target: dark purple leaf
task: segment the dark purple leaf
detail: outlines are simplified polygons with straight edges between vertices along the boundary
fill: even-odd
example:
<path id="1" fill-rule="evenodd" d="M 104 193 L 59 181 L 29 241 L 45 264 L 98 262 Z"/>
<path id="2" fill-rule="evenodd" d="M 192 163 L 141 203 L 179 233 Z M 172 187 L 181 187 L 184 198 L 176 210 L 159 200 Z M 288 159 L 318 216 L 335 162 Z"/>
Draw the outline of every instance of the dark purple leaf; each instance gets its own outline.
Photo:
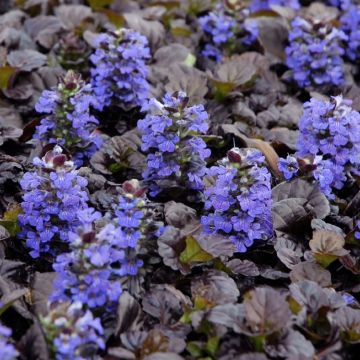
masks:
<path id="1" fill-rule="evenodd" d="M 295 265 L 290 273 L 290 278 L 293 283 L 300 282 L 304 280 L 308 280 L 312 281 L 316 283 L 322 287 L 326 287 L 331 286 L 332 282 L 331 281 L 331 273 L 316 263 L 307 261 L 308 262 L 302 262 Z"/>
<path id="2" fill-rule="evenodd" d="M 30 72 L 31 71 L 39 68 L 45 65 L 47 61 L 47 56 L 37 51 L 33 50 L 14 50 L 8 55 L 7 60 L 10 65 L 18 68 L 24 71 Z"/>
<path id="3" fill-rule="evenodd" d="M 229 277 L 226 273 L 219 271 L 211 270 L 194 279 L 191 283 L 191 288 L 192 298 L 195 300 L 203 299 L 211 307 L 217 305 L 225 304 L 230 303 L 235 303 L 240 294 L 236 284 L 233 279 Z"/>
<path id="4" fill-rule="evenodd" d="M 188 297 L 183 294 L 177 289 L 170 285 L 157 285 L 148 292 L 145 295 L 142 302 L 143 310 L 147 313 L 158 319 L 159 319 L 160 324 L 171 324 L 176 322 L 180 318 L 183 313 L 183 307 L 186 305 L 191 307 L 191 303 Z"/>
<path id="5" fill-rule="evenodd" d="M 247 260 L 233 259 L 226 263 L 225 262 L 226 267 L 230 269 L 234 274 L 239 274 L 245 276 L 259 276 L 260 274 L 259 270 L 256 264 L 251 261 Z"/>
<path id="6" fill-rule="evenodd" d="M 46 316 L 48 312 L 48 303 L 49 297 L 53 290 L 53 282 L 57 274 L 53 272 L 43 273 L 36 272 L 33 279 L 31 287 L 31 296 L 33 309 L 35 313 L 39 316 Z"/>
<path id="7" fill-rule="evenodd" d="M 128 292 L 124 292 L 120 298 L 118 307 L 117 316 L 117 323 L 115 331 L 116 334 L 119 335 L 127 331 L 135 331 L 139 330 L 140 324 L 141 308 L 139 304 Z"/>

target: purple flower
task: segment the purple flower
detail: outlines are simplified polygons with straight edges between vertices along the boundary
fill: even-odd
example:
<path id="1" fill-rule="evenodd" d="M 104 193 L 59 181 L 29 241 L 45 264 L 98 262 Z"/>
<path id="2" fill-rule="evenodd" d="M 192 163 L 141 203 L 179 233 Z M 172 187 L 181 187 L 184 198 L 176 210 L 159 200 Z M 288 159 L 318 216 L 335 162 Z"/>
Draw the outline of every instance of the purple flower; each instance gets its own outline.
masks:
<path id="1" fill-rule="evenodd" d="M 356 239 L 359 239 L 360 241 L 360 220 L 357 220 L 356 223 L 356 229 L 354 234 Z"/>
<path id="2" fill-rule="evenodd" d="M 298 149 L 297 156 L 311 156 L 316 157 L 316 168 L 313 173 L 314 178 L 318 181 L 322 190 L 330 199 L 334 199 L 333 189 L 341 189 L 344 185 L 347 179 L 346 173 L 358 174 L 360 164 L 360 114 L 351 108 L 351 101 L 343 99 L 342 96 L 337 96 L 328 101 L 318 100 L 313 98 L 308 102 L 304 104 L 304 112 L 299 124 L 300 131 L 297 144 Z"/>
<path id="3" fill-rule="evenodd" d="M 37 112 L 49 114 L 41 120 L 40 125 L 36 127 L 34 138 L 38 139 L 45 145 L 50 143 L 59 144 L 64 147 L 74 155 L 74 161 L 77 166 L 81 166 L 85 159 L 89 158 L 101 145 L 102 141 L 101 137 L 95 131 L 98 124 L 98 120 L 90 114 L 90 108 L 96 106 L 98 100 L 93 96 L 91 86 L 85 83 L 81 80 L 81 76 L 69 71 L 61 80 L 56 90 L 50 91 L 46 90 L 43 92 L 35 106 Z"/>
<path id="4" fill-rule="evenodd" d="M 286 159 L 280 158 L 278 164 L 279 169 L 283 174 L 286 180 L 289 180 L 293 178 L 297 174 L 299 170 L 299 166 L 297 160 L 294 156 L 288 155 Z"/>
<path id="5" fill-rule="evenodd" d="M 19 220 L 22 230 L 19 234 L 20 237 L 26 239 L 26 244 L 30 250 L 30 255 L 35 258 L 39 257 L 43 253 L 47 253 L 54 256 L 60 251 L 62 246 L 69 241 L 69 232 L 73 231 L 84 221 L 84 217 L 80 211 L 88 208 L 87 204 L 88 196 L 86 191 L 87 181 L 76 173 L 72 162 L 67 161 L 65 156 L 61 153 L 62 149 L 56 146 L 53 151 L 48 152 L 42 160 L 35 158 L 34 163 L 38 167 L 35 171 L 25 173 L 20 182 L 20 184 L 24 192 L 22 205 L 23 213 L 19 215 Z"/>
<path id="6" fill-rule="evenodd" d="M 356 299 L 350 294 L 345 292 L 345 293 L 342 294 L 342 297 L 343 299 L 346 303 L 346 305 L 351 305 L 355 303 L 356 303 Z"/>
<path id="7" fill-rule="evenodd" d="M 58 275 L 54 283 L 54 291 L 51 297 L 51 301 L 79 301 L 84 304 L 87 308 L 105 308 L 110 311 L 115 309 L 122 290 L 119 276 L 117 273 L 117 268 L 120 262 L 124 260 L 125 255 L 124 251 L 119 251 L 118 247 L 119 237 L 123 236 L 113 224 L 108 224 L 98 233 L 92 230 L 91 226 L 85 226 L 78 229 L 78 234 L 72 234 L 70 238 L 70 252 L 58 256 L 53 266 Z"/>
<path id="8" fill-rule="evenodd" d="M 188 99 L 183 91 L 172 94 L 166 94 L 163 99 L 163 104 L 156 100 L 152 99 L 144 105 L 143 110 L 148 112 L 147 116 L 142 120 L 138 120 L 138 127 L 142 134 L 142 150 L 147 152 L 147 168 L 143 174 L 144 179 L 151 184 L 151 194 L 154 195 L 160 191 L 162 186 L 168 186 L 171 181 L 181 186 L 188 186 L 192 189 L 201 190 L 203 186 L 202 179 L 205 174 L 206 160 L 211 154 L 200 134 L 205 134 L 208 129 L 208 116 L 203 106 L 199 105 L 188 106 Z"/>
<path id="9" fill-rule="evenodd" d="M 140 250 L 150 238 L 160 236 L 163 231 L 162 225 L 153 221 L 146 212 L 146 207 L 147 201 L 144 188 L 142 188 L 137 180 L 131 180 L 125 182 L 122 187 L 123 191 L 119 198 L 119 203 L 114 207 L 115 213 L 114 225 L 117 229 L 118 235 L 115 241 L 114 248 L 125 252 L 125 257 L 120 260 L 120 267 L 119 274 L 122 276 L 133 276 L 137 275 L 138 269 L 144 264 L 137 256 Z"/>
<path id="10" fill-rule="evenodd" d="M 348 8 L 352 5 L 352 1 L 350 0 L 326 0 L 325 2 L 329 5 L 337 7 L 340 9 L 345 10 L 350 9 Z"/>
<path id="11" fill-rule="evenodd" d="M 249 12 L 247 9 L 243 9 L 235 13 L 228 11 L 224 5 L 220 4 L 211 12 L 207 15 L 200 17 L 198 21 L 205 36 L 205 45 L 202 51 L 202 55 L 217 62 L 221 61 L 223 57 L 225 49 L 231 47 L 233 42 L 238 38 L 240 39 L 243 44 L 249 46 L 256 40 L 258 33 L 258 28 L 256 22 L 248 19 Z"/>
<path id="12" fill-rule="evenodd" d="M 287 58 L 286 62 L 288 66 L 292 71 L 294 80 L 302 87 L 322 87 L 330 85 L 341 86 L 344 82 L 344 73 L 342 56 L 344 55 L 344 50 L 340 43 L 348 39 L 344 32 L 328 24 L 313 23 L 297 16 L 291 23 L 292 28 L 289 34 L 289 45 L 286 49 Z"/>
<path id="13" fill-rule="evenodd" d="M 263 166 L 264 158 L 258 150 L 252 149 L 239 149 L 233 148 L 228 154 L 228 158 L 220 162 L 220 164 L 209 169 L 208 175 L 214 177 L 215 184 L 209 187 L 204 191 L 205 199 L 205 209 L 206 215 L 202 216 L 201 220 L 205 234 L 219 233 L 230 237 L 239 252 L 245 252 L 255 241 L 264 240 L 272 236 L 271 205 L 271 176 L 267 168 Z"/>
<path id="14" fill-rule="evenodd" d="M 298 0 L 252 0 L 251 3 L 250 8 L 252 12 L 254 12 L 262 10 L 270 9 L 272 5 L 287 7 L 291 8 L 295 10 L 299 10 L 300 9 L 300 5 Z"/>
<path id="15" fill-rule="evenodd" d="M 360 56 L 360 6 L 352 5 L 348 10 L 348 11 L 344 13 L 340 19 L 340 29 L 349 37 L 346 43 L 346 47 L 345 51 L 348 58 L 353 61 L 357 61 Z"/>
<path id="16" fill-rule="evenodd" d="M 148 69 L 146 62 L 150 57 L 150 52 L 147 39 L 135 31 L 123 28 L 117 31 L 100 34 L 96 41 L 96 51 L 90 58 L 95 67 L 91 69 L 92 83 L 93 88 L 98 100 L 98 104 L 97 109 L 102 110 L 105 106 L 116 105 L 128 109 L 143 105 L 144 101 L 148 99 L 149 93 L 149 85 L 147 81 Z"/>
<path id="17" fill-rule="evenodd" d="M 12 332 L 12 330 L 0 324 L 0 359 L 5 360 L 15 360 L 18 356 L 19 355 L 14 346 L 10 343 Z"/>
<path id="18" fill-rule="evenodd" d="M 46 317 L 40 320 L 44 329 L 44 333 L 48 342 L 51 353 L 51 358 L 58 360 L 81 360 L 95 358 L 97 351 L 105 348 L 104 338 L 103 340 L 104 332 L 99 318 L 94 318 L 92 314 L 89 310 L 85 310 L 82 303 L 77 301 L 73 303 L 60 303 L 53 305 L 49 313 Z"/>

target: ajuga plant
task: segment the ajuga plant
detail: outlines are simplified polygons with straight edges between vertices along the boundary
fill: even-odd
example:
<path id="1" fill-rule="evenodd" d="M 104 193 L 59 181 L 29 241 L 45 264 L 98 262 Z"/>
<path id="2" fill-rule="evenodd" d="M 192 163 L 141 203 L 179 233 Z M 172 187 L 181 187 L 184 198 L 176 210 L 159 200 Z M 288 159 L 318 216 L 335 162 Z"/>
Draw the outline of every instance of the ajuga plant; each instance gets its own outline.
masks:
<path id="1" fill-rule="evenodd" d="M 90 309 L 102 318 L 115 310 L 122 292 L 121 280 L 129 276 L 135 276 L 143 263 L 137 256 L 141 242 L 145 240 L 150 231 L 154 231 L 156 235 L 160 235 L 161 229 L 149 226 L 143 209 L 145 205 L 145 188 L 141 188 L 137 180 L 132 180 L 124 183 L 122 187 L 118 202 L 114 206 L 115 218 L 98 232 L 94 230 L 93 222 L 100 218 L 100 214 L 89 208 L 79 212 L 79 216 L 82 220 L 83 225 L 78 228 L 76 233 L 69 233 L 70 252 L 59 254 L 53 266 L 58 275 L 54 283 L 54 291 L 50 300 L 59 302 L 68 301 L 80 301 L 86 309 Z"/>
<path id="2" fill-rule="evenodd" d="M 342 57 L 345 51 L 342 45 L 342 41 L 346 41 L 347 37 L 344 32 L 336 28 L 331 24 L 312 21 L 297 16 L 291 23 L 291 30 L 288 37 L 289 45 L 286 49 L 286 53 L 287 57 L 286 62 L 291 71 L 293 78 L 300 87 L 318 88 L 325 89 L 330 86 L 341 86 L 344 82 L 344 65 Z"/>
<path id="3" fill-rule="evenodd" d="M 119 272 L 120 276 L 136 276 L 139 268 L 143 265 L 143 261 L 137 256 L 141 251 L 147 247 L 147 243 L 151 238 L 160 236 L 163 231 L 163 227 L 161 223 L 154 221 L 147 209 L 146 188 L 142 186 L 138 180 L 133 179 L 123 183 L 118 203 L 115 206 L 115 220 L 114 224 L 118 231 L 118 238 L 122 240 L 119 243 L 119 248 L 124 250 L 125 256 L 121 262 L 121 266 Z"/>
<path id="4" fill-rule="evenodd" d="M 48 114 L 41 120 L 40 125 L 36 127 L 34 138 L 39 139 L 43 145 L 54 143 L 62 146 L 73 155 L 75 164 L 80 167 L 86 159 L 90 157 L 101 146 L 102 140 L 101 136 L 95 131 L 99 121 L 90 113 L 91 107 L 96 107 L 97 101 L 93 94 L 91 85 L 86 83 L 81 79 L 81 75 L 77 74 L 72 71 L 68 71 L 66 75 L 61 79 L 56 90 L 44 90 L 35 106 L 37 112 Z"/>
<path id="5" fill-rule="evenodd" d="M 221 3 L 216 6 L 216 8 L 208 14 L 199 18 L 199 23 L 205 36 L 205 45 L 202 51 L 202 55 L 217 62 L 220 62 L 225 54 L 226 54 L 236 47 L 240 42 L 245 46 L 251 45 L 257 39 L 258 29 L 255 21 L 248 20 L 249 10 L 245 8 L 237 10 L 233 10 Z"/>
<path id="6" fill-rule="evenodd" d="M 148 70 L 146 62 L 150 57 L 150 51 L 147 38 L 132 30 L 123 28 L 117 31 L 100 34 L 96 40 L 96 52 L 89 58 L 94 66 L 91 70 L 92 83 L 95 94 L 99 101 L 99 111 L 107 106 L 114 105 L 124 108 L 126 110 L 143 105 L 143 102 L 149 97 L 149 85 L 147 80 Z"/>
<path id="7" fill-rule="evenodd" d="M 208 131 L 208 115 L 202 105 L 188 105 L 189 99 L 183 91 L 164 95 L 162 103 L 153 98 L 143 106 L 142 111 L 147 112 L 146 118 L 138 121 L 138 127 L 142 134 L 142 150 L 147 152 L 147 168 L 143 173 L 144 180 L 150 184 L 150 194 L 154 196 L 166 187 L 177 186 L 197 190 L 203 190 L 203 177 L 206 172 L 206 164 L 205 159 L 210 156 L 210 151 L 201 136 Z"/>
<path id="8" fill-rule="evenodd" d="M 85 308 L 89 308 L 94 311 L 96 309 L 102 309 L 102 314 L 106 311 L 113 311 L 116 307 L 117 303 L 122 291 L 118 266 L 124 259 L 124 251 L 121 249 L 123 240 L 116 228 L 111 224 L 106 225 L 101 231 L 96 232 L 91 224 L 87 223 L 77 229 L 77 233 L 71 233 L 69 236 L 70 246 L 70 252 L 65 253 L 58 255 L 53 266 L 58 275 L 54 283 L 54 291 L 51 297 L 51 301 L 62 301 L 81 302 Z M 88 220 L 96 221 L 100 216 L 100 213 L 92 213 L 87 216 Z"/>
<path id="9" fill-rule="evenodd" d="M 291 8 L 295 10 L 299 10 L 300 9 L 300 5 L 298 0 L 252 0 L 251 3 L 250 8 L 252 12 L 256 12 L 257 11 L 270 9 L 272 5 L 287 7 Z"/>
<path id="10" fill-rule="evenodd" d="M 87 208 L 88 193 L 86 192 L 87 180 L 77 174 L 73 162 L 67 160 L 67 156 L 62 154 L 62 150 L 58 145 L 53 150 L 48 152 L 42 159 L 34 158 L 35 171 L 26 172 L 20 182 L 22 190 L 24 191 L 23 200 L 21 204 L 23 213 L 19 215 L 19 220 L 22 230 L 19 234 L 21 238 L 26 239 L 26 244 L 30 251 L 30 255 L 34 258 L 39 257 L 42 253 L 54 256 L 61 251 L 69 240 L 69 231 L 75 231 L 81 222 L 78 215 L 80 210 Z"/>
<path id="11" fill-rule="evenodd" d="M 11 337 L 12 331 L 8 328 L 0 324 L 0 359 L 5 360 L 16 360 L 19 354 L 14 347 L 9 341 Z"/>
<path id="12" fill-rule="evenodd" d="M 314 178 L 318 181 L 323 192 L 331 199 L 335 198 L 333 190 L 343 188 L 349 174 L 359 175 L 360 171 L 360 114 L 351 108 L 351 100 L 346 100 L 341 96 L 332 97 L 330 101 L 319 100 L 314 98 L 304 104 L 304 112 L 299 123 L 299 135 L 297 143 L 298 150 L 297 154 L 299 157 L 308 156 L 315 158 L 316 169 L 313 172 Z"/>
<path id="13" fill-rule="evenodd" d="M 271 203 L 271 176 L 268 170 L 264 164 L 265 159 L 261 152 L 255 149 L 248 148 L 244 149 L 234 148 L 228 152 L 227 158 L 221 160 L 218 165 L 214 166 L 209 169 L 208 175 L 213 177 L 215 183 L 204 191 L 205 199 L 205 209 L 206 215 L 202 216 L 201 220 L 205 233 L 211 234 L 216 233 L 222 234 L 230 237 L 239 252 L 245 252 L 255 241 L 264 240 L 272 236 Z"/>
<path id="14" fill-rule="evenodd" d="M 348 36 L 348 40 L 346 42 L 346 46 L 345 50 L 346 52 L 346 56 L 352 61 L 358 61 L 360 54 L 360 5 L 356 6 L 357 5 L 352 5 L 342 16 L 340 19 L 340 27 L 343 32 Z"/>
<path id="15" fill-rule="evenodd" d="M 106 347 L 103 338 L 103 328 L 99 318 L 94 318 L 90 310 L 85 310 L 81 302 L 77 301 L 73 303 L 68 302 L 51 304 L 51 309 L 46 317 L 41 318 L 41 322 L 48 345 L 49 353 L 51 359 L 62 360 L 74 360 L 95 359 L 97 351 Z"/>

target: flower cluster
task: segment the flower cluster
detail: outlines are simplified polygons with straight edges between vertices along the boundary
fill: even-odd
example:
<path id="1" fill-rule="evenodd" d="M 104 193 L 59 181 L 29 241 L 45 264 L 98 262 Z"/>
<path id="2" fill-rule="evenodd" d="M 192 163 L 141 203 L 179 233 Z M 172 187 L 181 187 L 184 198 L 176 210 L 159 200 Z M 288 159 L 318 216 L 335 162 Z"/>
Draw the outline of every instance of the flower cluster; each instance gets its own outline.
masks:
<path id="1" fill-rule="evenodd" d="M 89 310 L 84 310 L 81 302 L 75 302 L 71 304 L 69 303 L 52 304 L 53 308 L 46 317 L 41 319 L 47 341 L 48 341 L 51 354 L 51 358 L 58 360 L 78 360 L 93 359 L 99 349 L 105 349 L 105 344 L 103 338 L 103 329 L 99 318 L 94 318 L 92 314 Z"/>
<path id="2" fill-rule="evenodd" d="M 202 216 L 201 220 L 205 233 L 219 233 L 229 236 L 237 248 L 238 252 L 244 252 L 257 240 L 264 240 L 272 236 L 271 206 L 271 176 L 268 170 L 264 165 L 265 158 L 260 151 L 253 149 L 240 149 L 234 148 L 228 152 L 227 159 L 222 160 L 218 166 L 211 167 L 209 171 L 209 175 L 214 177 L 216 183 L 205 190 L 205 209 L 208 215 Z"/>
<path id="3" fill-rule="evenodd" d="M 346 173 L 351 172 L 355 174 L 359 174 L 360 159 L 360 114 L 352 109 L 350 100 L 344 100 L 342 96 L 332 97 L 331 101 L 324 101 L 313 98 L 308 102 L 304 104 L 304 112 L 299 124 L 299 128 L 300 132 L 297 144 L 299 156 L 313 156 L 315 159 L 316 169 L 313 174 L 315 179 L 319 181 L 321 189 L 329 198 L 333 198 L 332 189 L 342 189 L 346 180 Z"/>
<path id="4" fill-rule="evenodd" d="M 302 18 L 298 17 L 291 22 L 292 28 L 289 34 L 289 45 L 286 49 L 287 58 L 286 62 L 288 66 L 292 71 L 294 80 L 302 87 L 323 87 L 331 85 L 339 86 L 344 83 L 344 74 L 343 61 L 342 57 L 345 52 L 341 45 L 342 40 L 347 40 L 347 36 L 340 30 L 329 24 L 313 23 Z"/>
<path id="5" fill-rule="evenodd" d="M 235 20 L 229 16 L 222 13 L 212 12 L 207 15 L 200 18 L 199 23 L 203 31 L 209 38 L 209 43 L 206 44 L 202 52 L 202 55 L 208 58 L 213 59 L 217 62 L 220 62 L 223 56 L 223 52 L 222 49 L 225 44 L 234 37 L 234 28 L 236 24 Z"/>
<path id="6" fill-rule="evenodd" d="M 125 251 L 125 257 L 121 264 L 119 272 L 121 276 L 136 276 L 139 268 L 143 265 L 143 261 L 138 258 L 137 254 L 146 247 L 146 242 L 153 237 L 159 237 L 162 233 L 164 229 L 161 223 L 154 221 L 150 214 L 146 209 L 147 200 L 145 194 L 147 189 L 141 186 L 138 180 L 133 179 L 123 183 L 122 188 L 122 193 L 119 198 L 119 201 L 115 208 L 115 225 L 119 232 L 118 239 L 122 239 L 118 246 Z"/>
<path id="7" fill-rule="evenodd" d="M 150 57 L 150 52 L 147 39 L 137 32 L 127 29 L 121 29 L 117 31 L 105 33 L 99 35 L 96 41 L 96 51 L 90 58 L 95 67 L 91 69 L 92 82 L 95 94 L 99 100 L 99 111 L 107 106 L 114 105 L 120 106 L 126 109 L 141 106 L 148 97 L 149 93 L 149 85 L 147 81 L 148 69 L 146 62 Z"/>
<path id="8" fill-rule="evenodd" d="M 46 90 L 43 92 L 35 106 L 37 112 L 48 114 L 41 120 L 40 125 L 36 127 L 34 138 L 38 139 L 45 145 L 49 143 L 53 143 L 61 145 L 74 155 L 74 161 L 77 166 L 81 166 L 84 160 L 90 157 L 101 146 L 102 140 L 101 136 L 95 132 L 98 121 L 95 117 L 90 114 L 90 107 L 97 107 L 97 99 L 93 96 L 91 85 L 83 82 L 80 75 L 70 71 L 61 79 L 56 90 Z"/>
<path id="9" fill-rule="evenodd" d="M 11 343 L 9 343 L 9 337 L 10 339 L 12 333 L 11 329 L 8 328 L 0 324 L 0 359 L 5 360 L 15 360 L 19 354 Z"/>
<path id="10" fill-rule="evenodd" d="M 360 56 L 360 6 L 353 6 L 340 18 L 341 30 L 348 36 L 348 40 L 346 43 L 346 54 L 349 59 L 353 61 L 357 61 Z"/>
<path id="11" fill-rule="evenodd" d="M 52 268 L 59 274 L 54 283 L 54 291 L 51 297 L 52 301 L 64 301 L 69 300 L 73 302 L 79 301 L 87 307 L 91 309 L 98 308 L 105 308 L 109 310 L 115 310 L 119 298 L 122 292 L 119 275 L 119 270 L 113 265 L 120 263 L 124 258 L 124 252 L 119 248 L 118 244 L 121 240 L 119 233 L 113 225 L 108 224 L 98 234 L 89 226 L 78 229 L 78 234 L 70 234 L 70 253 L 59 254 Z"/>
<path id="12" fill-rule="evenodd" d="M 142 150 L 148 152 L 147 159 L 147 168 L 143 174 L 144 179 L 150 182 L 151 195 L 155 195 L 172 182 L 180 186 L 184 186 L 196 190 L 200 190 L 204 187 L 202 179 L 206 172 L 206 164 L 205 159 L 210 156 L 210 152 L 200 135 L 206 133 L 208 129 L 208 114 L 204 109 L 203 105 L 198 105 L 188 106 L 189 99 L 184 92 L 177 92 L 173 94 L 166 94 L 163 99 L 163 104 L 155 99 L 151 99 L 142 109 L 148 113 L 144 119 L 138 121 L 138 127 L 142 133 Z M 164 183 L 160 183 L 163 179 Z"/>
<path id="13" fill-rule="evenodd" d="M 115 208 L 115 216 L 114 221 L 108 224 L 97 233 L 93 229 L 92 223 L 100 218 L 100 214 L 88 209 L 80 212 L 80 216 L 84 225 L 78 229 L 76 233 L 69 234 L 70 252 L 58 255 L 53 266 L 58 275 L 54 283 L 54 291 L 51 297 L 51 301 L 78 301 L 92 310 L 101 309 L 109 312 L 115 309 L 122 291 L 120 279 L 126 276 L 135 276 L 143 263 L 137 256 L 141 240 L 146 236 L 147 227 L 145 223 L 145 215 L 142 209 L 145 204 L 144 197 L 145 189 L 141 189 L 137 180 L 124 182 L 122 189 L 122 193 L 119 197 L 119 201 Z M 159 234 L 162 229 L 157 229 Z"/>
<path id="14" fill-rule="evenodd" d="M 299 169 L 299 165 L 297 160 L 294 156 L 288 155 L 286 159 L 280 158 L 278 163 L 278 167 L 279 169 L 283 174 L 286 180 L 290 180 L 291 179 L 298 173 Z"/>
<path id="15" fill-rule="evenodd" d="M 262 10 L 270 9 L 272 5 L 279 6 L 288 7 L 294 9 L 294 10 L 298 10 L 300 9 L 300 5 L 298 0 L 252 0 L 250 8 L 252 12 L 254 12 Z"/>
<path id="16" fill-rule="evenodd" d="M 244 9 L 236 13 L 237 17 L 235 18 L 234 14 L 227 13 L 223 5 L 218 5 L 215 10 L 206 15 L 199 18 L 199 23 L 206 37 L 206 45 L 202 51 L 202 55 L 207 58 L 212 59 L 217 62 L 220 62 L 223 57 L 225 48 L 233 46 L 237 38 L 240 38 L 242 43 L 245 45 L 251 45 L 256 40 L 258 33 L 257 23 L 246 19 L 249 14 L 248 10 Z"/>
<path id="17" fill-rule="evenodd" d="M 69 239 L 69 232 L 74 231 L 80 225 L 79 210 L 87 208 L 87 204 L 88 196 L 86 191 L 87 181 L 86 179 L 78 175 L 72 162 L 67 161 L 67 157 L 63 154 L 61 147 L 55 146 L 54 150 L 46 153 L 42 160 L 38 158 L 34 158 L 34 164 L 38 168 L 34 171 L 25 173 L 20 183 L 24 192 L 22 205 L 23 213 L 19 215 L 19 220 L 22 230 L 19 234 L 20 237 L 26 239 L 26 246 L 31 249 L 30 255 L 35 258 L 39 257 L 41 253 L 48 253 L 54 256 Z"/>

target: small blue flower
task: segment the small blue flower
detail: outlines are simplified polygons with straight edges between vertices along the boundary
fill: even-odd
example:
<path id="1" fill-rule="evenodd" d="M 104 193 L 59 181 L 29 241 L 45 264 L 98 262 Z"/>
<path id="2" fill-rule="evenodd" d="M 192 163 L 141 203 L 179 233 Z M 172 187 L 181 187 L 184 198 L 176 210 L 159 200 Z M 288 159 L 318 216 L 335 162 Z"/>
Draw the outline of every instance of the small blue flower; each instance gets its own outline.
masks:
<path id="1" fill-rule="evenodd" d="M 105 349 L 104 335 L 104 331 L 99 318 L 94 317 L 90 311 L 85 309 L 81 302 L 77 301 L 73 303 L 64 303 L 52 304 L 52 307 L 47 317 L 40 319 L 44 329 L 44 333 L 50 346 L 52 358 L 59 360 L 81 360 L 95 358 L 97 351 Z"/>
<path id="2" fill-rule="evenodd" d="M 297 174 L 299 170 L 299 166 L 297 160 L 294 156 L 288 155 L 286 159 L 280 158 L 278 163 L 278 167 L 279 169 L 283 174 L 286 180 L 289 180 L 293 178 Z"/>
<path id="3" fill-rule="evenodd" d="M 117 31 L 100 34 L 96 40 L 96 51 L 90 58 L 95 67 L 91 69 L 92 82 L 91 82 L 98 100 L 98 104 L 97 108 L 101 110 L 105 107 L 112 105 L 116 105 L 127 109 L 142 106 L 145 100 L 147 100 L 149 95 L 149 85 L 147 80 L 148 70 L 146 63 L 150 56 L 150 51 L 147 38 L 132 30 L 123 28 Z"/>
<path id="4" fill-rule="evenodd" d="M 64 147 L 73 154 L 75 164 L 80 167 L 85 160 L 92 156 L 102 143 L 102 139 L 100 135 L 95 132 L 98 121 L 90 112 L 91 107 L 95 107 L 97 103 L 97 99 L 93 96 L 91 86 L 85 83 L 81 80 L 81 76 L 69 71 L 61 80 L 56 90 L 49 91 L 45 89 L 35 106 L 37 112 L 47 114 L 47 116 L 41 120 L 40 125 L 36 127 L 34 138 L 40 140 L 43 145 L 52 144 L 59 144 Z"/>
<path id="5" fill-rule="evenodd" d="M 71 234 L 70 252 L 58 256 L 53 266 L 58 275 L 54 284 L 54 291 L 51 297 L 51 301 L 79 301 L 84 304 L 87 308 L 104 308 L 108 311 L 114 310 L 117 306 L 117 302 L 122 292 L 119 276 L 117 274 L 117 264 L 124 259 L 126 253 L 117 251 L 113 252 L 113 248 L 117 246 L 120 233 L 113 225 L 109 224 L 103 229 L 99 233 L 95 233 L 90 226 L 84 226 L 78 229 L 78 234 Z"/>
<path id="6" fill-rule="evenodd" d="M 199 18 L 199 23 L 207 41 L 202 51 L 202 55 L 207 58 L 212 59 L 217 62 L 221 62 L 224 55 L 225 48 L 228 47 L 239 38 L 242 44 L 249 46 L 256 41 L 258 34 L 257 22 L 247 19 L 250 12 L 246 9 L 243 9 L 236 14 L 229 12 L 227 13 L 226 8 L 223 4 L 219 4 L 213 11 L 206 15 Z"/>
<path id="7" fill-rule="evenodd" d="M 360 6 L 352 5 L 342 16 L 340 19 L 340 28 L 348 37 L 346 44 L 346 54 L 349 59 L 353 61 L 357 61 L 360 56 Z"/>
<path id="8" fill-rule="evenodd" d="M 350 0 L 326 0 L 326 3 L 329 5 L 337 7 L 340 9 L 345 10 L 350 9 L 348 8 L 352 5 L 352 1 Z"/>
<path id="9" fill-rule="evenodd" d="M 214 177 L 215 184 L 209 187 L 204 191 L 205 199 L 205 209 L 206 215 L 202 216 L 201 221 L 205 233 L 211 234 L 216 233 L 227 235 L 233 242 L 239 252 L 245 252 L 255 241 L 268 239 L 272 235 L 271 204 L 271 177 L 269 172 L 264 165 L 263 167 L 264 157 L 258 150 L 252 149 L 237 149 L 233 148 L 228 154 L 228 159 L 223 160 L 218 166 L 214 166 L 209 169 L 208 175 Z"/>
<path id="10" fill-rule="evenodd" d="M 357 220 L 356 223 L 356 229 L 354 234 L 356 239 L 359 239 L 360 241 L 360 220 Z"/>
<path id="11" fill-rule="evenodd" d="M 334 27 L 327 24 L 323 24 L 313 23 L 297 16 L 291 23 L 292 28 L 289 34 L 289 45 L 286 49 L 287 58 L 286 62 L 288 66 L 292 71 L 294 80 L 302 87 L 322 87 L 330 85 L 341 86 L 344 82 L 344 65 L 342 57 L 345 52 L 342 46 L 342 42 L 348 40 L 344 32 Z"/>
<path id="12" fill-rule="evenodd" d="M 10 342 L 9 340 L 11 340 L 12 330 L 0 324 L 0 359 L 3 360 L 15 360 L 18 356 L 19 355 L 15 348 Z"/>
<path id="13" fill-rule="evenodd" d="M 344 185 L 347 179 L 346 173 L 358 174 L 360 164 L 360 114 L 351 108 L 351 101 L 343 99 L 342 96 L 332 97 L 331 101 L 324 101 L 313 98 L 308 102 L 304 104 L 304 112 L 299 124 L 299 135 L 297 143 L 297 155 L 301 157 L 308 156 L 312 156 L 316 158 L 316 168 L 313 172 L 313 176 L 319 183 L 322 190 L 330 199 L 334 199 L 333 189 L 341 189 Z"/>
<path id="14" fill-rule="evenodd" d="M 85 220 L 82 210 L 87 210 L 90 217 L 91 210 L 87 207 L 88 195 L 86 191 L 87 181 L 76 173 L 72 162 L 66 161 L 59 147 L 55 147 L 53 151 L 47 153 L 43 159 L 35 159 L 34 164 L 37 164 L 37 170 L 32 172 L 27 172 L 19 182 L 24 192 L 22 205 L 23 213 L 19 215 L 19 222 L 22 229 L 18 236 L 25 239 L 27 247 L 31 250 L 30 255 L 35 258 L 39 257 L 43 253 L 48 253 L 54 256 L 60 251 L 61 243 L 68 243 L 69 239 L 69 232 L 74 231 Z"/>
<path id="15" fill-rule="evenodd" d="M 252 12 L 256 12 L 257 11 L 270 9 L 272 5 L 287 7 L 291 8 L 295 10 L 299 10 L 300 8 L 300 4 L 298 0 L 252 0 L 251 3 L 250 8 Z"/>
<path id="16" fill-rule="evenodd" d="M 152 196 L 161 191 L 161 180 L 175 181 L 179 186 L 188 186 L 192 189 L 201 190 L 203 187 L 202 179 L 205 174 L 206 165 L 205 161 L 210 155 L 210 151 L 200 135 L 205 134 L 208 129 L 208 115 L 202 105 L 187 106 L 188 100 L 184 92 L 178 92 L 173 94 L 166 94 L 163 99 L 163 104 L 153 98 L 143 106 L 142 110 L 148 113 L 144 119 L 138 121 L 138 128 L 142 134 L 142 150 L 147 152 L 147 169 L 143 172 L 143 176 L 146 181 L 150 183 L 151 192 Z"/>

